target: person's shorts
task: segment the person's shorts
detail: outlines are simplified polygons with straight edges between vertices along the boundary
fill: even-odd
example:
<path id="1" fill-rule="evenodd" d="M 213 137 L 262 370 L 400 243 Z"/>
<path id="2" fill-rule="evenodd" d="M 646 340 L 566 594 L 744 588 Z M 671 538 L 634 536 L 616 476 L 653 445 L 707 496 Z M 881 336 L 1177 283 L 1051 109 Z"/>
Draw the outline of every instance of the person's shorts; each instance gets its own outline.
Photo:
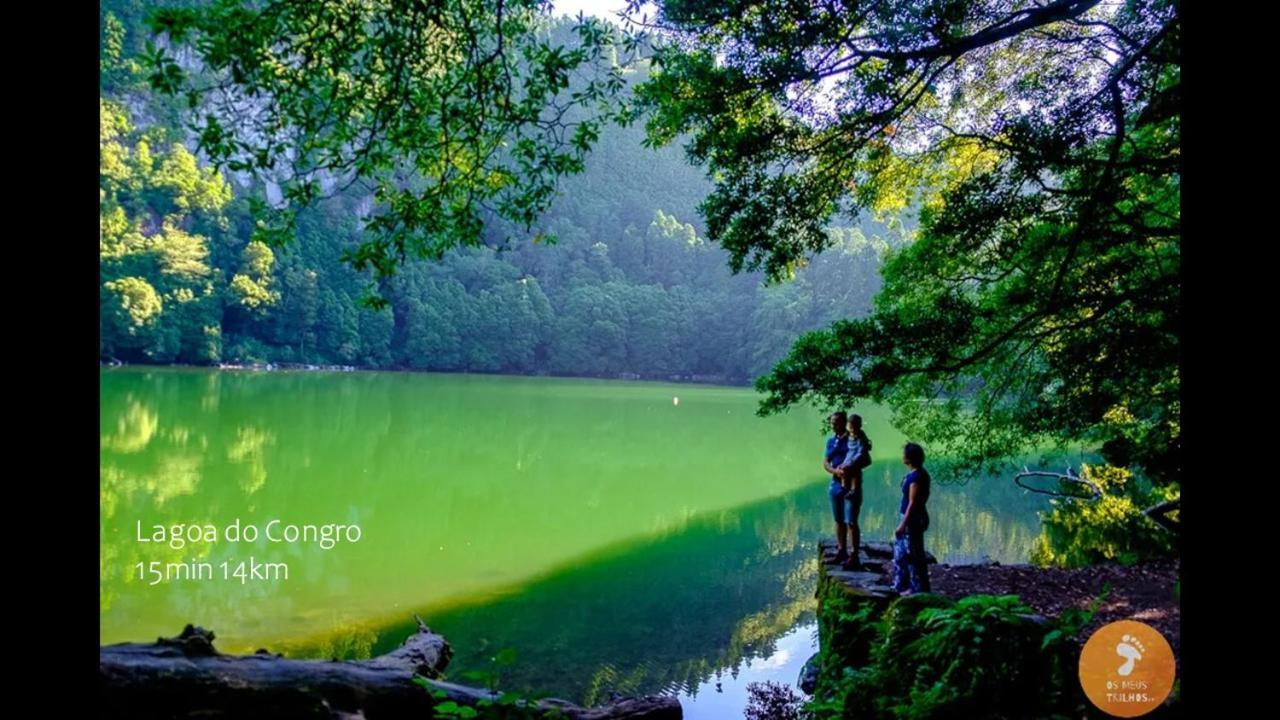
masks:
<path id="1" fill-rule="evenodd" d="M 851 524 L 857 523 L 862 503 L 862 492 L 851 490 L 845 493 L 844 500 L 844 523 Z"/>
<path id="2" fill-rule="evenodd" d="M 833 479 L 829 489 L 829 494 L 834 520 L 838 523 L 846 523 L 846 508 L 845 497 L 847 492 L 840 482 Z"/>

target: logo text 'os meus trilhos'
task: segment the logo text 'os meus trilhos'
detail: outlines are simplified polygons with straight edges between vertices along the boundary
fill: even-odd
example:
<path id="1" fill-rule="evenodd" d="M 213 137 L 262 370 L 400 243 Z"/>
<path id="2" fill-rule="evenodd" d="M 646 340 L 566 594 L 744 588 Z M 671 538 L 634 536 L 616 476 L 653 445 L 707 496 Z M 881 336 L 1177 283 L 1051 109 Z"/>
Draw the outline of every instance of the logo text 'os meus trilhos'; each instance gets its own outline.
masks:
<path id="1" fill-rule="evenodd" d="M 1081 687 L 1091 702 L 1102 711 L 1117 717 L 1135 717 L 1149 713 L 1166 700 L 1172 688 L 1176 671 L 1176 663 L 1171 646 L 1159 631 L 1147 624 L 1130 619 L 1106 624 L 1091 635 L 1082 650 L 1079 665 Z"/>

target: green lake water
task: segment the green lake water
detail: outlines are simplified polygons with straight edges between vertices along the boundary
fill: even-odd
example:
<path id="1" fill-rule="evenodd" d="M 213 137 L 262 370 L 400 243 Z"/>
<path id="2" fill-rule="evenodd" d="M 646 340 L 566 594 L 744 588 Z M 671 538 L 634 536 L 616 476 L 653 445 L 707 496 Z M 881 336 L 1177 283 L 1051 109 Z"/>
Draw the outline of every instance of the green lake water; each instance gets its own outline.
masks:
<path id="1" fill-rule="evenodd" d="M 144 641 L 177 633 L 188 621 L 214 630 L 223 652 L 250 652 L 261 647 L 299 657 L 363 658 L 397 646 L 412 629 L 415 612 L 456 649 L 451 674 L 482 668 L 499 649 L 514 648 L 517 660 L 499 680 L 506 689 L 542 690 L 585 705 L 606 701 L 611 693 L 679 692 L 688 717 L 740 717 L 745 682 L 767 678 L 791 683 L 812 647 L 816 542 L 832 531 L 822 463 L 824 420 L 809 409 L 764 419 L 754 416 L 758 396 L 750 389 L 617 381 L 396 373 L 262 372 L 119 368 L 101 372 L 101 642 Z M 1006 562 L 1026 561 L 1044 502 L 994 477 L 960 486 L 935 485 L 927 546 L 943 563 L 989 558 Z M 875 445 L 862 512 L 864 540 L 887 540 L 896 520 L 902 437 L 878 408 L 857 408 Z M 359 525 L 361 538 L 326 549 L 315 543 L 229 542 L 221 533 L 233 521 L 263 529 L 273 519 L 281 525 Z M 177 523 L 214 525 L 219 540 L 174 547 L 137 538 Z M 249 558 L 277 569 L 253 579 Z"/>

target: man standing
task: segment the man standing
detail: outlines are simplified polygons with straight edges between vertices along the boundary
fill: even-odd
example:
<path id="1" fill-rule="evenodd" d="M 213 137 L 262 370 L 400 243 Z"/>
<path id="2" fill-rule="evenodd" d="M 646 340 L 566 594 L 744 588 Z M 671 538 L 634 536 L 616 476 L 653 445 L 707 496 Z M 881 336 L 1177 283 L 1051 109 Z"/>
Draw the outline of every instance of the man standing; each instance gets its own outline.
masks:
<path id="1" fill-rule="evenodd" d="M 859 517 L 863 494 L 863 469 L 871 464 L 871 441 L 863 429 L 861 415 L 851 414 L 848 418 L 848 449 L 843 463 L 836 468 L 843 482 L 845 493 L 844 505 L 845 509 L 844 523 L 849 539 L 847 545 L 849 558 L 841 567 L 846 570 L 860 571 L 864 569 L 858 558 L 861 544 Z"/>
<path id="2" fill-rule="evenodd" d="M 830 418 L 831 428 L 834 434 L 827 440 L 824 458 L 824 470 L 832 475 L 832 479 L 829 489 L 829 495 L 835 523 L 837 543 L 837 552 L 835 558 L 827 562 L 842 564 L 850 558 L 847 545 L 845 497 L 847 492 L 843 479 L 844 470 L 842 466 L 849 451 L 850 439 L 847 427 L 847 413 L 842 410 L 832 414 Z"/>

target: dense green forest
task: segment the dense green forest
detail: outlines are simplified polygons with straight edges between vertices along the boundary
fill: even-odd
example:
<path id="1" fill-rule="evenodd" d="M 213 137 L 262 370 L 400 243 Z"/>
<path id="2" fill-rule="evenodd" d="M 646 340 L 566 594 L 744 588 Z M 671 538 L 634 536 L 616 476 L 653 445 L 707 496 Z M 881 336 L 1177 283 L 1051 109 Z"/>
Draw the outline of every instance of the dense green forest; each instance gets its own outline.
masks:
<path id="1" fill-rule="evenodd" d="M 499 217 L 486 217 L 484 246 L 450 250 L 440 262 L 409 262 L 388 279 L 357 270 L 341 256 L 358 244 L 373 198 L 352 188 L 305 210 L 297 220 L 296 241 L 276 248 L 250 238 L 256 222 L 251 200 L 278 197 L 278 189 L 250 176 L 218 173 L 192 154 L 195 144 L 182 122 L 181 101 L 150 91 L 140 58 L 150 37 L 137 2 L 102 3 L 101 170 L 101 355 L 104 360 L 143 363 L 299 363 L 424 370 L 669 378 L 745 382 L 770 370 L 798 335 L 868 311 L 880 284 L 878 270 L 886 249 L 901 242 L 906 231 L 895 222 L 832 229 L 834 245 L 797 271 L 791 281 L 767 285 L 759 273 L 731 274 L 724 249 L 705 240 L 696 208 L 711 185 L 677 148 L 647 149 L 642 128 L 611 126 L 604 130 L 582 173 L 559 181 L 559 196 L 529 232 Z M 371 286 L 390 306 L 376 311 L 359 302 Z"/>
<path id="2" fill-rule="evenodd" d="M 101 361 L 208 365 L 278 363 L 457 372 L 542 374 L 754 384 L 762 417 L 796 408 L 885 408 L 894 431 L 924 447 L 943 498 L 982 494 L 1023 465 L 1019 486 L 1051 497 L 1029 559 L 1059 568 L 1137 564 L 1128 597 L 1110 598 L 1112 570 L 1068 582 L 1101 586 L 1047 626 L 1025 616 L 1061 611 L 1061 574 L 1022 573 L 990 587 L 1053 599 L 1040 607 L 1011 596 L 898 602 L 882 615 L 880 590 L 865 613 L 819 591 L 821 659 L 812 717 L 907 718 L 1082 713 L 1072 663 L 1051 659 L 1101 606 L 1177 626 L 1177 609 L 1146 590 L 1163 577 L 1175 602 L 1180 592 L 1181 506 L 1181 0 L 880 0 L 868 4 L 764 0 L 628 0 L 616 21 L 556 18 L 552 0 L 109 0 L 101 5 Z M 1008 518 L 942 502 L 938 526 L 1009 526 Z M 1035 669 L 1017 685 L 1044 689 L 1037 698 L 1004 693 L 1013 669 Z M 1078 458 L 1079 471 L 1047 472 L 1045 465 Z M 996 620 L 1020 631 L 991 644 Z M 919 560 L 918 537 L 894 548 Z M 946 672 L 920 675 L 922 661 Z"/>
<path id="3" fill-rule="evenodd" d="M 769 1 L 667 3 L 638 31 L 593 20 L 552 20 L 549 3 L 470 0 L 437 4 L 176 0 L 143 13 L 137 3 L 110 2 L 103 11 L 102 356 L 134 362 L 318 362 L 436 370 L 691 378 L 734 382 L 755 378 L 765 415 L 803 401 L 844 408 L 868 400 L 890 405 L 896 424 L 971 478 L 1037 448 L 1086 442 L 1112 463 L 1168 485 L 1180 476 L 1180 21 L 1177 1 L 1145 0 L 1105 8 L 1095 0 L 1058 0 L 1042 7 L 1003 2 L 875 5 L 860 9 Z M 209 156 L 199 163 L 177 140 Z"/>

